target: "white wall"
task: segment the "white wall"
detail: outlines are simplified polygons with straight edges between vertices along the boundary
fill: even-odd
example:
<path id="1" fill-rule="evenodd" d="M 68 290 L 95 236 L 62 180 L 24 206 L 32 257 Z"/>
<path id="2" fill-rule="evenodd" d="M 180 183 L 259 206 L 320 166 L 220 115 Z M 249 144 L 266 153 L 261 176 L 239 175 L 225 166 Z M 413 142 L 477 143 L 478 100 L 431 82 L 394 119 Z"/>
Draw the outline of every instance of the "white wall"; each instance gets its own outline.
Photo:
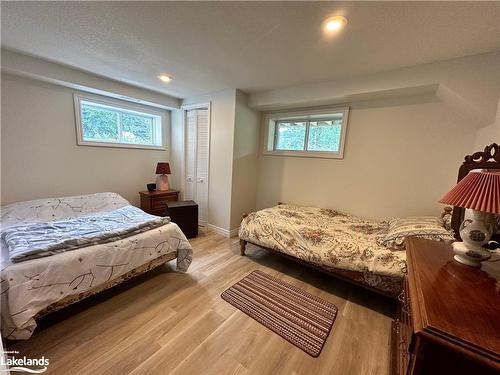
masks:
<path id="1" fill-rule="evenodd" d="M 270 156 L 259 155 L 257 208 L 269 207 L 280 201 L 338 209 L 368 218 L 381 219 L 396 216 L 438 214 L 440 209 L 437 201 L 455 182 L 459 165 L 474 143 L 475 129 L 441 103 L 434 102 L 396 105 L 392 100 L 389 106 L 379 102 L 376 106 L 354 105 L 350 112 L 344 159 L 322 159 Z"/>
<path id="2" fill-rule="evenodd" d="M 183 118 L 183 110 L 171 110 L 171 145 L 170 164 L 171 174 L 169 177 L 169 182 L 172 188 L 181 191 L 181 198 L 182 200 L 183 188 L 183 165 L 184 161 L 183 156 L 184 151 Z"/>
<path id="3" fill-rule="evenodd" d="M 481 151 L 486 146 L 492 144 L 490 143 L 495 143 L 500 144 L 500 101 L 499 99 L 497 113 L 495 122 L 485 127 L 479 129 L 476 134 L 474 150 L 471 152 Z"/>
<path id="4" fill-rule="evenodd" d="M 169 151 L 144 150 L 85 146 L 77 146 L 73 97 L 74 90 L 65 87 L 2 73 L 1 92 L 1 125 L 2 129 L 1 150 L 1 204 L 31 199 L 109 191 L 117 192 L 135 204 L 139 203 L 138 191 L 145 190 L 145 184 L 155 180 L 155 168 L 157 161 L 169 161 Z M 167 111 L 167 125 L 170 117 Z"/>
<path id="5" fill-rule="evenodd" d="M 238 90 L 236 97 L 236 103 L 234 139 L 232 181 L 231 210 L 231 229 L 234 235 L 235 230 L 239 227 L 243 214 L 253 212 L 256 206 L 258 167 L 260 123 L 260 112 L 254 110 L 248 107 L 247 102 L 247 95 Z"/>
<path id="6" fill-rule="evenodd" d="M 236 89 L 228 89 L 199 97 L 186 99 L 182 104 L 211 103 L 210 153 L 209 174 L 209 201 L 208 224 L 214 228 L 229 233 L 230 227 L 231 202 L 232 182 L 233 154 L 234 126 L 236 98 Z M 177 155 L 174 156 L 174 160 L 183 160 L 183 146 L 182 150 L 179 148 L 175 148 Z"/>
<path id="7" fill-rule="evenodd" d="M 1 66 L 2 72 L 14 75 L 27 77 L 91 93 L 129 100 L 168 110 L 180 107 L 180 99 L 161 93 L 113 80 L 61 64 L 47 61 L 36 57 L 26 55 L 1 48 Z"/>
<path id="8" fill-rule="evenodd" d="M 249 96 L 249 105 L 255 109 L 268 110 L 280 108 L 303 106 L 322 105 L 336 103 L 347 103 L 355 101 L 387 96 L 392 91 L 396 92 L 405 90 L 417 92 L 428 86 L 437 85 L 438 89 L 435 95 L 455 112 L 460 114 L 470 122 L 470 126 L 479 127 L 485 126 L 493 122 L 495 118 L 500 90 L 500 52 L 497 52 L 420 65 L 358 77 L 350 77 L 343 80 L 302 85 L 256 93 Z"/>

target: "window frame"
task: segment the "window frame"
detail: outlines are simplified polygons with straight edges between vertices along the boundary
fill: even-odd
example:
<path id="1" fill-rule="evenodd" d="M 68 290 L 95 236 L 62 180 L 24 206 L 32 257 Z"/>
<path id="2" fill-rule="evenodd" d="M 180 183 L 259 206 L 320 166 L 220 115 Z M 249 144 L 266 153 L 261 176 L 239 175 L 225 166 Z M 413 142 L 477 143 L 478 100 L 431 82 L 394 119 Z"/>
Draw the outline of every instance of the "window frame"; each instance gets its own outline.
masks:
<path id="1" fill-rule="evenodd" d="M 110 147 L 118 148 L 141 149 L 165 151 L 167 142 L 167 130 L 166 121 L 167 117 L 165 112 L 156 110 L 147 106 L 134 104 L 111 98 L 106 98 L 95 95 L 83 95 L 75 92 L 74 97 L 75 120 L 77 139 L 77 145 L 82 146 L 87 146 Z M 160 118 L 160 124 L 153 124 L 153 140 L 157 139 L 160 141 L 158 145 L 138 144 L 122 142 L 96 141 L 85 140 L 83 136 L 83 127 L 81 115 L 81 108 L 82 102 L 86 102 L 100 106 L 111 107 L 120 114 L 125 112 L 132 113 L 152 115 Z M 155 134 L 158 128 L 162 131 L 160 135 Z M 121 130 L 119 136 L 121 137 Z"/>
<path id="2" fill-rule="evenodd" d="M 348 125 L 349 107 L 334 107 L 318 109 L 301 110 L 290 112 L 281 112 L 267 113 L 264 117 L 264 125 L 263 154 L 273 156 L 286 156 L 316 158 L 322 158 L 343 159 Z M 308 150 L 308 137 L 310 122 L 319 121 L 327 119 L 331 119 L 340 115 L 342 116 L 341 132 L 339 148 L 339 152 L 329 151 L 320 151 Z M 294 121 L 298 122 L 303 121 L 307 122 L 304 143 L 304 150 L 280 150 L 276 149 L 277 140 L 278 123 L 288 121 Z"/>

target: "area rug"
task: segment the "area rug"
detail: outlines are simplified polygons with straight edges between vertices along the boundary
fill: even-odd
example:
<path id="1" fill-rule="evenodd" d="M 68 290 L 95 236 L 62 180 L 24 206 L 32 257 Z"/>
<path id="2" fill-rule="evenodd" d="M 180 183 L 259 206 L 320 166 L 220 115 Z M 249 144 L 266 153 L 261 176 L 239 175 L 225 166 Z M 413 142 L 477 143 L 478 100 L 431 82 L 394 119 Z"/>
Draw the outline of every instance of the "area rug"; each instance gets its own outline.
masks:
<path id="1" fill-rule="evenodd" d="M 312 295 L 292 285 L 260 271 L 254 271 L 222 293 L 222 298 L 249 316 L 313 357 L 319 356 L 335 320 L 338 310 L 336 306 L 322 299 Z"/>

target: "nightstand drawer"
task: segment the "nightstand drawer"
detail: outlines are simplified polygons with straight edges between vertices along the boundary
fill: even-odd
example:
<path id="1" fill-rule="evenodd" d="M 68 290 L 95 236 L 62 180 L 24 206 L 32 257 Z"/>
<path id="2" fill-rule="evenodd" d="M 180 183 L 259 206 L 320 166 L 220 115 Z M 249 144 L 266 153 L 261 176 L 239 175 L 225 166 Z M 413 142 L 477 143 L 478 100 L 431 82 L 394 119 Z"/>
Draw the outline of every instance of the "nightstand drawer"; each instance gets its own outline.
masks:
<path id="1" fill-rule="evenodd" d="M 172 201 L 176 201 L 178 200 L 177 195 L 170 195 L 168 196 L 160 197 L 156 197 L 152 199 L 152 210 L 162 209 L 166 209 L 167 205 L 167 202 Z"/>
<path id="2" fill-rule="evenodd" d="M 150 212 L 150 214 L 157 216 L 168 216 L 166 215 L 167 213 L 166 209 L 156 209 Z"/>
<path id="3" fill-rule="evenodd" d="M 179 198 L 179 191 L 175 190 L 169 190 L 167 191 L 155 191 L 151 192 L 147 191 L 143 191 L 139 192 L 141 199 L 141 209 L 146 212 L 154 215 L 161 216 L 166 216 L 167 202 L 177 201 Z"/>

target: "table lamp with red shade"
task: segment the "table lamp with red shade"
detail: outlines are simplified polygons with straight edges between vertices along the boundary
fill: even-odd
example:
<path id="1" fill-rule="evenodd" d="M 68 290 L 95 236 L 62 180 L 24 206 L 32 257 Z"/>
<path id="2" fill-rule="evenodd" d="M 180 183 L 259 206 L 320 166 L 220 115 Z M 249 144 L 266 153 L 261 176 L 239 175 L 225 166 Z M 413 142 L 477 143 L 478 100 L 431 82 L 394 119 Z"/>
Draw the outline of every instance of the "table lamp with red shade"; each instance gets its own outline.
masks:
<path id="1" fill-rule="evenodd" d="M 158 175 L 156 181 L 156 190 L 159 191 L 166 191 L 170 190 L 170 188 L 167 175 L 172 173 L 171 172 L 170 167 L 168 162 L 159 162 L 157 163 L 156 174 Z"/>
<path id="2" fill-rule="evenodd" d="M 479 171 L 472 171 L 455 185 L 439 202 L 472 210 L 472 219 L 467 219 L 462 222 L 459 232 L 463 242 L 454 242 L 453 249 L 455 254 L 454 259 L 463 264 L 474 267 L 481 268 L 481 262 L 490 258 L 491 254 L 486 248 L 482 247 L 489 242 L 494 231 L 494 214 L 500 214 L 500 171 L 494 171 L 483 170 Z"/>

